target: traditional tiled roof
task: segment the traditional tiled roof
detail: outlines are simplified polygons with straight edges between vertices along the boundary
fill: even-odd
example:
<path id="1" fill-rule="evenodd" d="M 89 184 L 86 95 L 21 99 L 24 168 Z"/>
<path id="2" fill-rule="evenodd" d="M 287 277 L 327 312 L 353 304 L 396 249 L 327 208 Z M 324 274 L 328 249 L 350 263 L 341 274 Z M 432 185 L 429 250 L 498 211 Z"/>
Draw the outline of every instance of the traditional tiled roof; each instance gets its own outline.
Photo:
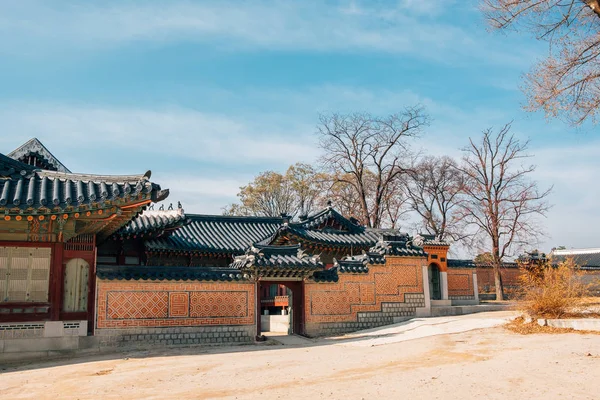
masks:
<path id="1" fill-rule="evenodd" d="M 340 214 L 330 206 L 329 206 L 324 209 L 308 217 L 302 218 L 299 222 L 292 224 L 295 226 L 306 229 L 319 229 L 330 228 L 339 231 L 345 231 L 351 233 L 360 233 L 364 231 L 364 228 L 355 220 L 346 218 Z"/>
<path id="2" fill-rule="evenodd" d="M 535 250 L 530 252 L 526 252 L 518 257 L 517 261 L 521 263 L 544 263 L 547 261 L 547 257 L 545 253 L 540 253 L 539 251 Z"/>
<path id="3" fill-rule="evenodd" d="M 471 259 L 449 259 L 448 258 L 447 263 L 448 268 L 476 268 L 477 266 L 475 262 Z"/>
<path id="4" fill-rule="evenodd" d="M 335 260 L 334 267 L 337 268 L 340 273 L 368 273 L 369 271 L 368 265 L 370 260 L 367 254 L 364 254 L 359 256 L 353 256 L 345 257 L 340 260 Z"/>
<path id="5" fill-rule="evenodd" d="M 148 203 L 162 200 L 168 196 L 168 190 L 161 190 L 160 186 L 149 181 L 150 171 L 140 175 L 112 176 L 66 173 L 39 169 L 0 154 L 0 212 L 6 221 L 20 221 L 25 217 L 29 220 L 57 220 L 56 224 L 49 224 L 50 228 L 44 235 L 56 235 L 56 239 L 60 241 L 67 240 L 79 234 L 97 234 L 98 242 L 103 240 L 126 224 L 140 212 Z M 71 217 L 78 219 L 77 223 L 66 224 Z M 69 226 L 63 231 L 65 224 Z"/>
<path id="6" fill-rule="evenodd" d="M 569 258 L 573 259 L 574 263 L 584 270 L 600 269 L 600 248 L 585 248 L 583 249 L 576 249 L 554 250 L 549 254 L 553 265 L 556 265 L 564 261 Z"/>
<path id="7" fill-rule="evenodd" d="M 331 283 L 339 281 L 338 269 L 334 267 L 327 270 L 322 270 L 314 272 L 310 278 L 316 282 L 323 283 Z"/>
<path id="8" fill-rule="evenodd" d="M 167 196 L 168 191 L 162 191 L 159 186 L 150 182 L 150 171 L 140 175 L 119 176 L 115 175 L 110 176 L 66 173 L 36 169 L 0 154 L 0 211 L 5 211 L 19 213 L 23 211 L 62 212 L 71 207 L 84 207 L 88 210 L 93 209 L 100 209 L 115 202 L 132 200 L 137 198 L 157 201 Z"/>
<path id="9" fill-rule="evenodd" d="M 449 243 L 436 237 L 435 235 L 425 234 L 421 233 L 414 238 L 413 242 L 419 246 L 449 247 L 450 245 Z"/>
<path id="10" fill-rule="evenodd" d="M 427 253 L 420 247 L 413 245 L 408 234 L 403 233 L 399 233 L 395 235 L 387 234 L 383 235 L 380 241 L 373 247 L 369 250 L 369 254 L 382 256 L 389 255 L 393 256 L 414 257 L 426 257 Z"/>
<path id="11" fill-rule="evenodd" d="M 302 218 L 297 222 L 284 223 L 272 236 L 262 241 L 261 244 L 270 244 L 283 245 L 291 243 L 295 244 L 301 242 L 321 246 L 339 248 L 349 248 L 353 247 L 358 250 L 365 250 L 376 244 L 384 230 L 367 228 L 361 225 L 356 220 L 345 218 L 330 206 L 322 210 L 309 217 Z"/>
<path id="12" fill-rule="evenodd" d="M 492 267 L 490 263 L 477 263 L 470 259 L 448 259 L 447 264 L 448 268 L 478 268 L 476 267 L 485 268 L 490 268 Z M 513 262 L 505 262 L 502 264 L 502 268 L 519 268 L 518 264 Z"/>
<path id="13" fill-rule="evenodd" d="M 241 255 L 253 244 L 273 235 L 283 222 L 283 218 L 269 217 L 247 217 L 186 214 L 186 218 L 191 222 L 177 229 L 168 237 L 145 241 L 146 250 L 160 252 L 191 253 L 203 253 Z"/>
<path id="14" fill-rule="evenodd" d="M 324 265 L 318 256 L 310 256 L 306 254 L 301 250 L 299 245 L 293 246 L 261 246 L 257 245 L 251 247 L 244 255 L 236 257 L 231 267 L 251 274 L 260 277 L 267 277 L 290 278 L 307 277 L 311 275 L 315 272 L 324 269 Z"/>
<path id="15" fill-rule="evenodd" d="M 266 240 L 273 244 L 279 244 L 279 242 L 286 242 L 291 236 L 306 241 L 334 247 L 348 247 L 353 246 L 366 249 L 374 245 L 380 239 L 380 234 L 376 231 L 369 230 L 362 228 L 362 230 L 357 229 L 352 232 L 334 230 L 330 229 L 316 230 L 308 229 L 299 224 L 284 224 L 272 237 Z"/>
<path id="16" fill-rule="evenodd" d="M 108 280 L 156 280 L 160 281 L 165 280 L 202 281 L 241 281 L 249 279 L 247 275 L 237 270 L 231 269 L 204 267 L 140 266 L 126 266 L 104 265 L 97 265 L 97 278 Z"/>
<path id="17" fill-rule="evenodd" d="M 117 232 L 114 237 L 121 237 L 125 238 L 138 237 L 155 238 L 168 236 L 176 229 L 192 221 L 187 219 L 182 208 L 172 210 L 147 210 L 140 214 L 127 225 Z"/>
<path id="18" fill-rule="evenodd" d="M 72 172 L 64 166 L 37 138 L 33 138 L 18 148 L 9 153 L 8 156 L 13 159 L 24 162 L 34 156 L 41 165 L 41 168 L 44 169 L 67 173 Z"/>

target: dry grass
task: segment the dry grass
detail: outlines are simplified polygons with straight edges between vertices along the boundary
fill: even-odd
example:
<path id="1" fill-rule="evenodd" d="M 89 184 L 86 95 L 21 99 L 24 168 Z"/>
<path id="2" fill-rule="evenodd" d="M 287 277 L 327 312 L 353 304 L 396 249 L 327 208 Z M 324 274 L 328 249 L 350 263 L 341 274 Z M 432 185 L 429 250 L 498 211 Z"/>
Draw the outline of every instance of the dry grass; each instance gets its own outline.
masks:
<path id="1" fill-rule="evenodd" d="M 588 292 L 588 286 L 581 282 L 581 273 L 572 260 L 567 260 L 554 267 L 547 265 L 541 265 L 523 269 L 520 280 L 522 290 L 520 308 L 534 318 L 563 318 L 581 314 L 583 301 Z"/>
<path id="2" fill-rule="evenodd" d="M 538 334 L 565 334 L 569 333 L 586 334 L 591 334 L 600 335 L 599 331 L 576 330 L 572 328 L 559 328 L 548 326 L 540 326 L 535 320 L 527 323 L 523 317 L 519 317 L 507 323 L 504 327 L 509 331 L 523 335 Z"/>

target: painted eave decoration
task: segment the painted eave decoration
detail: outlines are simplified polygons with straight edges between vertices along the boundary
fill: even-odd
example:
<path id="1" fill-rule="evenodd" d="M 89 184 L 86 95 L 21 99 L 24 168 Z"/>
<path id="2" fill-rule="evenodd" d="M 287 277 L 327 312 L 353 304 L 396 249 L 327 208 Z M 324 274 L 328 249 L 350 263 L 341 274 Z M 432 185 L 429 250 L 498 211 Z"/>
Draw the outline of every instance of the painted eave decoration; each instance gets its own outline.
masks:
<path id="1" fill-rule="evenodd" d="M 97 233 L 100 239 L 105 238 L 120 228 L 133 218 L 149 203 L 160 201 L 168 196 L 168 190 L 161 190 L 160 186 L 150 182 L 150 170 L 144 174 L 120 176 L 116 175 L 94 175 L 42 170 L 0 154 L 0 214 L 5 221 L 55 221 L 59 224 L 71 219 L 85 221 L 85 227 L 78 227 L 72 234 Z"/>

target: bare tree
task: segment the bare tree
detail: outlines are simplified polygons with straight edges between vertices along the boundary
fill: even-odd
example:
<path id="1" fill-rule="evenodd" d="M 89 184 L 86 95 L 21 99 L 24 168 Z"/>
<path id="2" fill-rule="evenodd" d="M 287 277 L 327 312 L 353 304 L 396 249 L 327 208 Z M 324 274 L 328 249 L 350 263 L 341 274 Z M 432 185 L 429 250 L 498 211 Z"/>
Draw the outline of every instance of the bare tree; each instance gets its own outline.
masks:
<path id="1" fill-rule="evenodd" d="M 360 202 L 356 196 L 354 187 L 346 183 L 351 178 L 347 177 L 347 179 L 336 181 L 331 180 L 330 186 L 327 192 L 326 198 L 331 201 L 333 205 L 342 215 L 355 218 L 362 224 L 368 223 L 362 218 L 363 216 L 362 210 Z"/>
<path id="2" fill-rule="evenodd" d="M 410 199 L 406 192 L 407 178 L 404 173 L 392 182 L 383 198 L 383 203 L 384 211 L 382 217 L 382 225 L 394 229 L 399 228 L 399 224 L 410 212 Z"/>
<path id="3" fill-rule="evenodd" d="M 531 156 L 527 155 L 528 141 L 522 143 L 510 133 L 511 124 L 506 124 L 497 134 L 490 129 L 485 130 L 480 141 L 470 140 L 470 144 L 464 150 L 463 164 L 460 168 L 465 177 L 465 198 L 461 205 L 462 218 L 476 229 L 476 233 L 489 248 L 494 273 L 497 299 L 503 299 L 503 287 L 500 272 L 500 268 L 504 258 L 513 255 L 523 247 L 542 234 L 537 222 L 537 217 L 544 216 L 549 207 L 546 199 L 552 188 L 540 191 L 535 181 L 530 180 L 529 176 L 535 169 L 534 165 L 522 166 L 520 162 Z"/>
<path id="4" fill-rule="evenodd" d="M 422 107 L 406 108 L 403 112 L 383 117 L 378 117 L 363 113 L 346 115 L 334 114 L 320 116 L 320 123 L 317 128 L 320 139 L 320 145 L 324 152 L 321 161 L 323 165 L 334 177 L 334 182 L 344 184 L 353 191 L 352 195 L 358 199 L 361 214 L 359 218 L 369 227 L 381 227 L 385 211 L 385 201 L 390 195 L 392 186 L 397 178 L 407 171 L 410 152 L 407 139 L 419 135 L 429 120 Z"/>
<path id="5" fill-rule="evenodd" d="M 464 197 L 464 177 L 455 160 L 447 156 L 439 157 L 428 156 L 421 160 L 409 175 L 408 183 L 406 187 L 411 209 L 418 214 L 421 220 L 421 226 L 428 234 L 432 234 L 441 239 L 451 240 L 455 242 L 463 239 L 467 236 L 463 228 L 461 214 L 457 212 Z"/>
<path id="6" fill-rule="evenodd" d="M 527 110 L 542 110 L 549 116 L 561 116 L 574 125 L 578 125 L 589 119 L 595 123 L 600 101 L 600 5 L 599 0 L 483 0 L 483 11 L 492 27 L 497 29 L 522 28 L 536 37 L 549 43 L 549 56 L 537 64 L 526 77 L 525 92 L 528 98 Z"/>

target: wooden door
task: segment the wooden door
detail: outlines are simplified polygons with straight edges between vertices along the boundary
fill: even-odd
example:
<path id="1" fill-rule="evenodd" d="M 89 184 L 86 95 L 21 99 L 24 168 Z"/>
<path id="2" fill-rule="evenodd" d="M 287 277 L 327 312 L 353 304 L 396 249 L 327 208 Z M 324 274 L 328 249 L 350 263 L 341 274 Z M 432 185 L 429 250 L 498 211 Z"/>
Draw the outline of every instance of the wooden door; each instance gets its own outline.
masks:
<path id="1" fill-rule="evenodd" d="M 86 312 L 88 307 L 89 280 L 90 266 L 84 259 L 76 258 L 71 260 L 66 264 L 64 272 L 63 298 L 62 311 L 67 313 L 74 312 Z"/>

